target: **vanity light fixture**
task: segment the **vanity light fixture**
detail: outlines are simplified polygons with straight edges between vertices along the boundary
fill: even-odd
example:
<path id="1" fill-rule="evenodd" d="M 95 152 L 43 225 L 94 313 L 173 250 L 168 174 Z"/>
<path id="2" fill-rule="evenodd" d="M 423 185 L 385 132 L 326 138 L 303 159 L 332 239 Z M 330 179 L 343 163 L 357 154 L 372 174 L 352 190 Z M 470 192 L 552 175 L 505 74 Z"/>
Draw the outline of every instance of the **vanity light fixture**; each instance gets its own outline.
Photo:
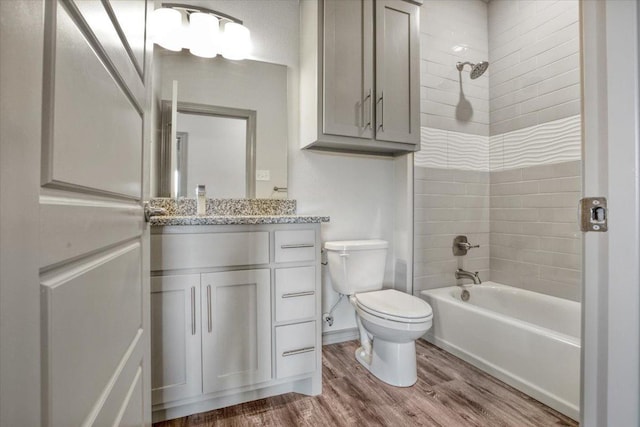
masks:
<path id="1" fill-rule="evenodd" d="M 168 50 L 179 51 L 186 47 L 194 55 L 206 58 L 212 58 L 220 54 L 227 59 L 240 60 L 247 58 L 251 50 L 250 32 L 243 24 L 241 20 L 226 14 L 202 7 L 173 3 L 163 3 L 161 8 L 154 10 L 151 16 L 151 35 L 153 42 Z"/>

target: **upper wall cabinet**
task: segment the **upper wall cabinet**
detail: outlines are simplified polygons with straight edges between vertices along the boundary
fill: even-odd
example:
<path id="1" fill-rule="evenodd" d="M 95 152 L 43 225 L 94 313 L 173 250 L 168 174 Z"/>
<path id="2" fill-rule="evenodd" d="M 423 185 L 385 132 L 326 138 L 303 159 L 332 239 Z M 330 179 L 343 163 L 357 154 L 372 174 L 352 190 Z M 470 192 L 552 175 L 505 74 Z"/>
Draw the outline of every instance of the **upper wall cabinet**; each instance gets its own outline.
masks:
<path id="1" fill-rule="evenodd" d="M 402 0 L 306 0 L 301 3 L 302 14 L 300 95 L 301 99 L 301 140 L 303 148 L 387 154 L 400 154 L 418 150 L 420 138 L 420 97 L 419 7 L 416 3 Z"/>

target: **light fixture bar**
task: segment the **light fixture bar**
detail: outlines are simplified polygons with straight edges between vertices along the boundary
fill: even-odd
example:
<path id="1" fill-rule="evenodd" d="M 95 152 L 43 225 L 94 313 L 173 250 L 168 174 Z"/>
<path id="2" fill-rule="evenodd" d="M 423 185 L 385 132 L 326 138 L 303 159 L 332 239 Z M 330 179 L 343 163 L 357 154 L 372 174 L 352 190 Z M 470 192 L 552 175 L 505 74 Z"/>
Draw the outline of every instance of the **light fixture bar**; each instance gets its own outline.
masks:
<path id="1" fill-rule="evenodd" d="M 243 21 L 230 15 L 210 9 L 202 7 L 176 3 L 162 3 L 160 7 L 166 8 L 181 9 L 191 13 L 195 12 L 199 12 L 211 14 L 219 18 L 243 25 Z"/>

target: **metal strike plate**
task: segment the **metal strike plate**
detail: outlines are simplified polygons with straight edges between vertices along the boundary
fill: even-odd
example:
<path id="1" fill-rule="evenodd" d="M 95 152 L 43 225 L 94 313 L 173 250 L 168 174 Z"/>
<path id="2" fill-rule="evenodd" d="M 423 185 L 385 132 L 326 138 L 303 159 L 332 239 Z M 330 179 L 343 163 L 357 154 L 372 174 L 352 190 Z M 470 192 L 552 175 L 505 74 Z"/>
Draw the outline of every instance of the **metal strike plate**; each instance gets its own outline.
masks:
<path id="1" fill-rule="evenodd" d="M 597 232 L 606 232 L 608 229 L 608 220 L 607 201 L 605 197 L 591 197 L 589 198 L 584 198 L 580 200 L 580 215 L 581 231 L 586 232 L 594 231 Z"/>

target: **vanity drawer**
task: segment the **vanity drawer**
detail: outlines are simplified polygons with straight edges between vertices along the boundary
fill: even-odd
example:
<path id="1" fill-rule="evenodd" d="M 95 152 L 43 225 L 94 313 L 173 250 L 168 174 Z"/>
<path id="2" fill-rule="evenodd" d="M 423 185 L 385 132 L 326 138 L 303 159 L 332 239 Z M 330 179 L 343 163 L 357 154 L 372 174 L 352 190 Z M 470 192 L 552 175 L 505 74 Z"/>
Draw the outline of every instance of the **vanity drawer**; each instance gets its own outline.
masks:
<path id="1" fill-rule="evenodd" d="M 206 233 L 165 234 L 151 235 L 151 270 L 164 270 L 213 267 L 257 265 L 269 263 L 269 232 Z"/>
<path id="2" fill-rule="evenodd" d="M 279 263 L 286 262 L 313 261 L 316 257 L 316 251 L 315 230 L 290 230 L 288 231 L 275 231 L 275 262 Z"/>
<path id="3" fill-rule="evenodd" d="M 307 318 L 315 316 L 316 299 L 315 284 L 315 267 L 309 265 L 308 267 L 286 268 L 280 268 L 275 270 L 275 318 L 276 322 L 281 322 Z"/>
<path id="4" fill-rule="evenodd" d="M 314 372 L 316 369 L 316 359 L 318 350 L 316 347 L 316 321 L 302 323 L 284 326 L 276 327 L 276 377 L 279 379 Z"/>

